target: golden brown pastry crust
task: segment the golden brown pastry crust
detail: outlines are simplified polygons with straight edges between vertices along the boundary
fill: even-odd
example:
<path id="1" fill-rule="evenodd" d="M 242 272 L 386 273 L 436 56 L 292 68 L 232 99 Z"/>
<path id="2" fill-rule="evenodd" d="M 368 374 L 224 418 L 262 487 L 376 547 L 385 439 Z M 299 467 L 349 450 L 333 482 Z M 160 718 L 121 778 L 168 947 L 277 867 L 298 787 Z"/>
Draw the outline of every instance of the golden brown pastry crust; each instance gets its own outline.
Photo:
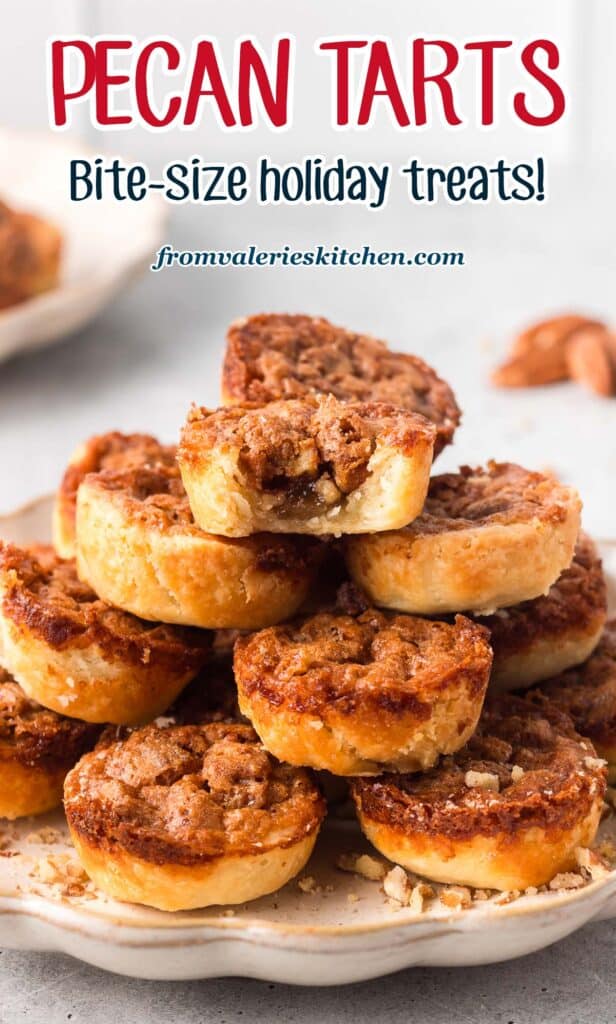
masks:
<path id="1" fill-rule="evenodd" d="M 155 469 L 141 468 L 90 474 L 79 487 L 77 506 L 77 562 L 80 576 L 110 603 L 147 619 L 211 628 L 259 628 L 293 615 L 306 596 L 323 553 L 323 544 L 309 539 L 278 537 L 268 533 L 241 539 L 224 538 L 205 533 L 195 523 L 176 464 Z"/>
<path id="2" fill-rule="evenodd" d="M 432 477 L 423 513 L 403 530 L 345 539 L 345 553 L 350 574 L 376 604 L 422 614 L 440 614 L 464 609 L 484 613 L 543 595 L 571 562 L 579 529 L 581 503 L 576 491 L 548 477 L 513 464 L 489 462 L 486 469 L 462 467 L 459 473 Z"/>
<path id="3" fill-rule="evenodd" d="M 151 435 L 139 433 L 126 434 L 115 431 L 91 437 L 74 451 L 63 477 L 55 498 L 53 514 L 53 531 L 54 545 L 59 555 L 64 558 L 75 558 L 75 526 L 77 490 L 86 475 L 106 470 L 120 470 L 140 467 L 155 469 L 160 466 L 174 465 L 175 459 L 175 447 L 161 445 L 159 441 Z"/>
<path id="4" fill-rule="evenodd" d="M 315 840 L 325 812 L 324 801 L 308 773 L 276 762 L 261 745 L 250 726 L 217 722 L 198 726 L 145 727 L 132 733 L 125 741 L 101 747 L 81 760 L 65 782 L 65 808 L 71 832 L 88 871 L 94 866 L 93 879 L 114 897 L 128 898 L 170 910 L 252 899 L 284 884 L 304 864 Z M 174 878 L 180 882 L 175 898 L 168 886 Z M 263 877 L 259 877 L 258 863 L 265 865 Z M 110 877 L 109 865 L 115 866 L 115 879 Z"/>
<path id="5" fill-rule="evenodd" d="M 60 805 L 62 801 L 63 784 L 66 773 L 66 769 L 40 767 L 24 765 L 13 757 L 12 750 L 0 741 L 0 818 L 5 818 L 9 820 L 46 813 Z"/>
<path id="6" fill-rule="evenodd" d="M 573 867 L 575 848 L 590 844 L 598 826 L 606 780 L 605 764 L 596 758 L 592 745 L 575 733 L 570 718 L 548 703 L 539 706 L 511 695 L 488 700 L 476 732 L 465 748 L 423 775 L 385 775 L 378 779 L 356 779 L 351 786 L 363 830 L 380 851 L 393 860 L 434 880 L 500 889 L 519 888 L 543 884 L 560 871 Z"/>
<path id="7" fill-rule="evenodd" d="M 267 748 L 284 761 L 328 770 L 338 775 L 376 774 L 388 767 L 397 770 L 415 770 L 431 766 L 440 754 L 457 750 L 472 735 L 483 703 L 492 657 L 485 630 L 460 616 L 453 625 L 401 615 L 393 616 L 371 609 L 357 616 L 324 613 L 237 639 L 233 664 L 241 710 L 252 722 Z"/>
<path id="8" fill-rule="evenodd" d="M 308 394 L 331 394 L 341 400 L 388 403 L 423 415 L 436 425 L 435 455 L 450 441 L 460 420 L 460 412 L 450 387 L 418 356 L 392 352 L 383 341 L 335 326 L 325 319 L 300 315 L 262 314 L 234 321 L 228 331 L 222 382 L 223 400 L 230 403 L 248 401 L 267 402 L 284 398 L 303 397 Z"/>
<path id="9" fill-rule="evenodd" d="M 328 534 L 387 528 L 407 523 L 422 509 L 433 453 L 434 427 L 422 416 L 382 403 L 343 403 L 331 396 L 308 396 L 261 405 L 246 403 L 212 411 L 193 407 L 184 428 L 177 456 L 193 514 L 201 527 L 226 536 L 246 536 L 263 529 L 279 532 Z"/>
<path id="10" fill-rule="evenodd" d="M 599 641 L 607 615 L 607 595 L 601 560 L 593 542 L 587 535 L 581 533 L 576 546 L 573 561 L 544 596 L 501 610 L 489 616 L 481 616 L 478 621 L 490 630 L 494 659 L 490 684 L 491 690 L 508 690 L 524 688 L 583 662 L 592 652 Z"/>
<path id="11" fill-rule="evenodd" d="M 531 690 L 528 696 L 542 704 L 546 699 L 571 717 L 578 732 L 591 740 L 599 754 L 607 760 L 612 770 L 616 763 L 616 619 L 611 619 L 606 625 L 598 645 L 586 662 L 542 683 L 538 690 Z"/>
<path id="12" fill-rule="evenodd" d="M 0 627 L 2 660 L 31 698 L 56 711 L 92 722 L 140 723 L 162 712 L 206 661 L 211 641 L 205 632 L 142 621 L 101 601 L 88 585 L 78 579 L 74 562 L 60 559 L 51 547 L 41 546 L 27 550 L 0 542 Z"/>
<path id="13" fill-rule="evenodd" d="M 308 861 L 316 842 L 317 832 L 309 833 L 290 846 L 275 848 L 259 853 L 220 857 L 189 865 L 174 863 L 154 864 L 118 847 L 112 855 L 68 826 L 73 844 L 84 869 L 102 892 L 119 901 L 142 904 L 166 911 L 190 910 L 215 904 L 241 904 L 279 890 L 302 870 Z"/>
<path id="14" fill-rule="evenodd" d="M 26 815 L 42 813 L 61 803 L 63 782 L 66 774 L 85 752 L 93 747 L 100 732 L 99 727 L 59 715 L 45 708 L 28 698 L 20 686 L 4 669 L 0 669 L 0 817 L 12 819 Z"/>
<path id="15" fill-rule="evenodd" d="M 13 211 L 5 202 L 0 202 L 0 309 L 10 307 L 56 286 L 58 282 L 60 261 L 62 249 L 62 236 L 58 228 L 48 221 L 30 213 Z"/>

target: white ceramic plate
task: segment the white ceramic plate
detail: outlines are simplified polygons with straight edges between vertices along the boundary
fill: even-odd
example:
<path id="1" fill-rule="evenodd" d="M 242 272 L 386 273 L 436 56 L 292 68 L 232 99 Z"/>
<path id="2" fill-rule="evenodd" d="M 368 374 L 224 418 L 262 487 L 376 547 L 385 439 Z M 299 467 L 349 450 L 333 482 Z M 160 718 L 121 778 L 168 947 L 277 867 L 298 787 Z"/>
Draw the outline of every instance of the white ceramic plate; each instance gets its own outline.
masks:
<path id="1" fill-rule="evenodd" d="M 162 235 L 165 217 L 163 201 L 157 196 L 151 196 L 142 202 L 120 202 L 109 199 L 74 203 L 69 200 L 69 162 L 72 157 L 94 157 L 88 146 L 55 134 L 26 134 L 0 128 L 0 196 L 11 205 L 48 217 L 60 227 L 65 238 L 60 283 L 54 290 L 0 312 L 0 361 L 18 352 L 46 345 L 81 328 L 102 310 L 114 296 L 148 265 Z"/>
<path id="2" fill-rule="evenodd" d="M 593 918 L 616 916 L 616 872 L 579 890 L 525 897 L 501 906 L 493 899 L 454 914 L 439 904 L 420 915 L 388 905 L 378 884 L 338 871 L 334 865 L 339 852 L 369 850 L 354 822 L 328 821 L 303 876 L 315 878 L 315 892 L 301 892 L 296 879 L 279 892 L 226 913 L 223 908 L 172 914 L 114 902 L 95 892 L 74 896 L 62 895 L 61 887 L 36 877 L 40 860 L 72 855 L 60 812 L 7 827 L 8 847 L 0 851 L 0 945 L 10 948 L 62 951 L 97 966 L 134 977 L 176 980 L 234 975 L 307 985 L 342 984 L 380 976 L 414 965 L 462 966 L 502 961 L 538 950 L 576 930 Z M 20 543 L 49 537 L 50 500 L 43 499 L 0 521 L 0 536 Z M 616 546 L 601 545 L 610 579 L 612 610 L 616 609 Z M 43 826 L 52 826 L 59 833 L 52 844 L 40 841 Z M 601 828 L 611 838 L 616 838 L 616 818 L 612 814 Z"/>

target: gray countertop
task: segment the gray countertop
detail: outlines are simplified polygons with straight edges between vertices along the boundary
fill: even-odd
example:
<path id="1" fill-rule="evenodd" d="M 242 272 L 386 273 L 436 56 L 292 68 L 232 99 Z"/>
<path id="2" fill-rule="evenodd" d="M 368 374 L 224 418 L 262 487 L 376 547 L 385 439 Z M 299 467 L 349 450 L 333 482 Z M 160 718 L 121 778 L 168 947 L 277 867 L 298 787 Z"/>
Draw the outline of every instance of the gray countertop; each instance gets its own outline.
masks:
<path id="1" fill-rule="evenodd" d="M 614 316 L 613 247 L 601 229 L 601 203 L 583 184 L 556 190 L 552 201 L 530 215 L 492 207 L 489 212 L 464 209 L 389 213 L 376 217 L 357 211 L 296 210 L 282 221 L 276 210 L 213 212 L 209 219 L 184 209 L 171 223 L 168 236 L 178 247 L 232 246 L 256 239 L 261 245 L 312 244 L 317 240 L 352 243 L 366 235 L 373 244 L 419 248 L 466 249 L 469 265 L 457 271 L 352 270 L 348 272 L 235 270 L 185 271 L 150 274 L 85 331 L 55 348 L 15 360 L 0 368 L 0 511 L 53 488 L 74 444 L 87 435 L 112 428 L 149 430 L 172 440 L 191 400 L 215 403 L 224 326 L 232 317 L 261 309 L 320 312 L 337 321 L 376 332 L 432 361 L 453 383 L 466 414 L 456 447 L 442 457 L 443 468 L 495 456 L 555 469 L 584 492 L 587 525 L 602 537 L 616 534 L 613 518 L 616 469 L 616 403 L 602 402 L 569 385 L 535 393 L 501 394 L 486 387 L 486 376 L 510 330 L 549 309 L 576 307 Z M 232 1022 L 257 1019 L 287 1021 L 455 1020 L 473 1022 L 607 1022 L 615 1019 L 611 983 L 614 970 L 616 934 L 609 921 L 592 927 L 531 958 L 492 967 L 454 970 L 416 969 L 390 978 L 335 990 L 310 990 L 235 979 L 177 984 L 143 982 L 111 976 L 59 956 L 5 951 L 0 955 L 0 1022 L 127 1021 Z"/>

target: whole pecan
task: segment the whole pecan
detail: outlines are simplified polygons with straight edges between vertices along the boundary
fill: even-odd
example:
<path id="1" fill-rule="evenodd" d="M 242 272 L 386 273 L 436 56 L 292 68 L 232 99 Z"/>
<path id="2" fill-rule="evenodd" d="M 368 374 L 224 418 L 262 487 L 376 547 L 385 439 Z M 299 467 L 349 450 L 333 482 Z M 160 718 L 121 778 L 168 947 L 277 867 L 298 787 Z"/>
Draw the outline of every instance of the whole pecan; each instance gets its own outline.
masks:
<path id="1" fill-rule="evenodd" d="M 605 324 L 579 315 L 567 314 L 544 320 L 530 327 L 517 336 L 512 346 L 510 357 L 492 373 L 492 383 L 502 387 L 527 387 L 540 386 L 568 379 L 570 375 L 567 354 L 570 345 L 580 332 L 591 335 L 595 332 L 606 332 Z"/>

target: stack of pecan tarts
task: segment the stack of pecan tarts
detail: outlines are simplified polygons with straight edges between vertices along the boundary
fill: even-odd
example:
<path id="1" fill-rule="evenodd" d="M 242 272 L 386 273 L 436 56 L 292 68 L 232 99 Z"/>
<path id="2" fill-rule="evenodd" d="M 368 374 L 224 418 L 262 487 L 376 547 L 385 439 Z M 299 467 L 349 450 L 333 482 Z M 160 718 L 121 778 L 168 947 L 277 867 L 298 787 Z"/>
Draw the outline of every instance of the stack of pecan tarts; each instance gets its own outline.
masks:
<path id="1" fill-rule="evenodd" d="M 386 858 L 431 880 L 494 889 L 538 887 L 576 864 L 576 851 L 591 844 L 598 828 L 609 765 L 616 764 L 616 625 L 606 623 L 606 587 L 595 545 L 581 530 L 578 493 L 549 476 L 505 462 L 434 475 L 432 461 L 452 440 L 461 415 L 450 387 L 417 356 L 394 352 L 383 342 L 310 316 L 259 315 L 233 323 L 228 331 L 220 409 L 191 406 L 177 447 L 145 434 L 109 433 L 84 442 L 70 460 L 57 494 L 53 514 L 53 546 L 0 544 L 0 813 L 10 818 L 47 811 L 62 800 L 76 852 L 96 885 L 110 897 L 170 910 L 239 903 L 276 891 L 303 870 L 327 812 L 320 772 L 347 779 L 362 832 Z"/>

